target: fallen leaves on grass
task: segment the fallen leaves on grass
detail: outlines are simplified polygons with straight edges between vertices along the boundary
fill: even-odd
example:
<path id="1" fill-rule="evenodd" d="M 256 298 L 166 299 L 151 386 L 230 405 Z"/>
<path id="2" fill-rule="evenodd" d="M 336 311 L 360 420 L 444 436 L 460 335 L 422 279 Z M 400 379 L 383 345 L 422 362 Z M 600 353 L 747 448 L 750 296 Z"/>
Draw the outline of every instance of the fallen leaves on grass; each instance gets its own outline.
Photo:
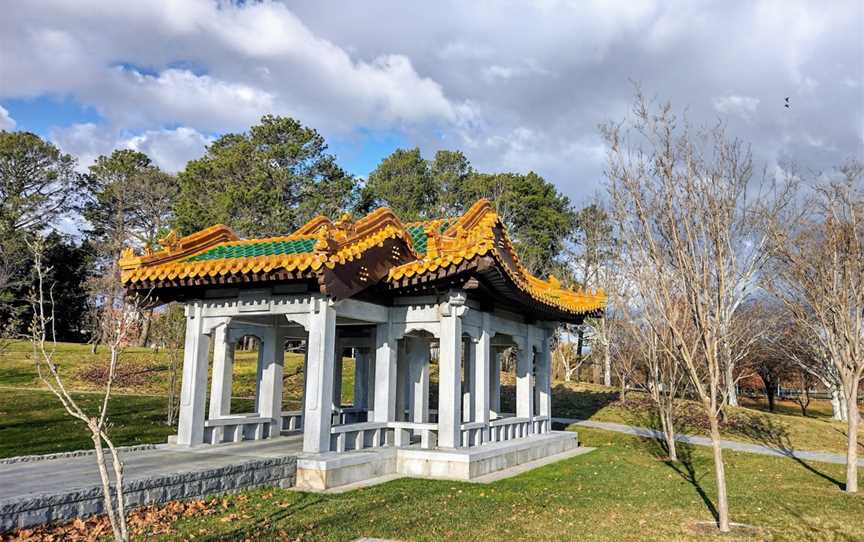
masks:
<path id="1" fill-rule="evenodd" d="M 218 500 L 173 501 L 159 506 L 150 506 L 133 511 L 127 517 L 127 524 L 132 537 L 144 537 L 171 532 L 174 524 L 179 519 L 192 516 L 213 515 L 227 510 L 231 505 L 226 499 Z M 110 522 L 105 514 L 84 519 L 78 518 L 64 524 L 17 530 L 0 534 L 0 542 L 58 542 L 62 541 L 79 542 L 94 542 L 100 538 L 111 533 Z M 225 522 L 237 519 L 237 514 L 230 514 L 219 520 Z"/>

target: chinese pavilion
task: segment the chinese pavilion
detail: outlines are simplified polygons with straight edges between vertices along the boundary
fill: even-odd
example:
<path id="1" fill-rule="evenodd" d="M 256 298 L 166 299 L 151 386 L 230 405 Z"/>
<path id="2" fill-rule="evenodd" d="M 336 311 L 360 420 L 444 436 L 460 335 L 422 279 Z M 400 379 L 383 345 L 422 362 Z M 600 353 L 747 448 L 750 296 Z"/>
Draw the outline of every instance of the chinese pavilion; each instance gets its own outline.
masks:
<path id="1" fill-rule="evenodd" d="M 604 311 L 604 293 L 564 289 L 554 277 L 542 281 L 524 268 L 498 216 L 488 201 L 480 200 L 460 217 L 404 224 L 388 208 L 379 209 L 356 221 L 348 216 L 334 222 L 318 216 L 290 235 L 263 239 L 239 239 L 228 227 L 217 225 L 180 239 L 172 235 L 162 241 L 163 250 L 138 257 L 128 250 L 120 261 L 124 287 L 162 302 L 175 301 L 185 304 L 187 321 L 177 446 L 192 446 L 287 436 L 303 448 L 298 460 L 297 485 L 318 490 L 392 473 L 470 479 L 525 462 L 569 452 L 578 447 L 575 433 L 551 431 L 551 336 L 560 322 L 579 323 Z M 232 413 L 230 404 L 235 343 L 248 334 L 260 340 L 254 413 Z M 300 411 L 283 411 L 283 361 L 287 341 L 305 345 L 303 402 Z M 516 347 L 515 412 L 501 412 L 500 351 Z M 353 405 L 341 405 L 342 358 L 349 348 L 355 361 Z M 437 409 L 430 409 L 430 366 L 437 369 Z"/>

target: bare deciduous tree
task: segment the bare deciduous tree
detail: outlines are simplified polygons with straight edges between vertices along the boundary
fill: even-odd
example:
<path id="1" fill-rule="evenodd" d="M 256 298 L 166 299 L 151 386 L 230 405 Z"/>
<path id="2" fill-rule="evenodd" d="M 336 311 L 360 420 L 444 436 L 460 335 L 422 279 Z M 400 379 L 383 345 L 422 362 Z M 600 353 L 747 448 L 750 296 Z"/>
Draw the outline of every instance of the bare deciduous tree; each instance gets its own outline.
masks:
<path id="1" fill-rule="evenodd" d="M 574 376 L 578 377 L 579 372 L 587 358 L 577 354 L 577 348 L 572 341 L 563 339 L 563 329 L 557 329 L 555 336 L 555 344 L 553 352 L 553 356 L 557 361 L 563 373 L 564 381 L 569 382 L 574 381 Z"/>
<path id="2" fill-rule="evenodd" d="M 720 441 L 720 416 L 729 398 L 725 391 L 734 386 L 731 326 L 736 312 L 750 294 L 764 259 L 766 238 L 757 219 L 768 199 L 750 185 L 753 170 L 749 148 L 737 140 L 729 140 L 722 125 L 706 130 L 695 130 L 686 122 L 679 126 L 669 104 L 656 109 L 637 91 L 633 121 L 629 125 L 609 124 L 602 127 L 609 151 L 607 173 L 619 239 L 629 260 L 655 274 L 640 293 L 656 310 L 657 318 L 648 320 L 660 337 L 668 333 L 672 341 L 672 352 L 686 370 L 691 387 L 709 420 L 717 488 L 717 524 L 722 533 L 730 530 L 725 470 Z M 777 212 L 774 206 L 766 212 Z"/>
<path id="3" fill-rule="evenodd" d="M 816 185 L 794 222 L 775 220 L 771 229 L 771 247 L 774 258 L 772 291 L 782 300 L 800 332 L 824 354 L 815 358 L 829 365 L 822 373 L 833 374 L 839 381 L 841 395 L 846 404 L 848 445 L 847 454 L 846 492 L 858 492 L 857 473 L 859 412 L 857 407 L 859 386 L 864 370 L 864 190 L 862 186 L 863 164 L 851 163 L 840 169 L 843 179 Z"/>
<path id="4" fill-rule="evenodd" d="M 88 413 L 79 404 L 65 385 L 60 373 L 56 356 L 56 338 L 54 334 L 54 311 L 53 285 L 45 285 L 45 277 L 51 271 L 43 265 L 43 241 L 37 237 L 30 245 L 33 256 L 33 271 L 35 275 L 35 286 L 31 295 L 33 319 L 30 329 L 30 334 L 36 371 L 43 384 L 58 398 L 68 415 L 83 422 L 90 434 L 94 449 L 103 490 L 105 511 L 110 521 L 115 541 L 129 541 L 129 534 L 126 522 L 123 483 L 124 476 L 122 459 L 109 434 L 108 408 L 122 352 L 130 337 L 130 331 L 140 317 L 140 303 L 126 303 L 117 307 L 105 307 L 102 312 L 101 331 L 109 348 L 108 372 L 100 406 L 97 413 Z M 104 446 L 108 446 L 109 456 L 105 454 Z"/>
<path id="5" fill-rule="evenodd" d="M 633 321 L 626 327 L 633 336 L 633 343 L 638 346 L 638 354 L 637 363 L 642 377 L 634 380 L 635 385 L 644 390 L 651 399 L 660 422 L 661 430 L 664 436 L 669 460 L 678 461 L 676 441 L 675 418 L 676 400 L 686 377 L 683 367 L 674 354 L 674 349 L 668 329 L 659 328 L 650 325 L 645 319 L 651 317 L 650 312 Z M 663 335 L 658 334 L 658 329 Z"/>
<path id="6" fill-rule="evenodd" d="M 163 349 L 168 358 L 168 385 L 166 425 L 172 426 L 176 421 L 179 410 L 179 373 L 182 363 L 186 321 L 182 305 L 172 305 L 156 319 L 152 334 L 156 346 Z"/>

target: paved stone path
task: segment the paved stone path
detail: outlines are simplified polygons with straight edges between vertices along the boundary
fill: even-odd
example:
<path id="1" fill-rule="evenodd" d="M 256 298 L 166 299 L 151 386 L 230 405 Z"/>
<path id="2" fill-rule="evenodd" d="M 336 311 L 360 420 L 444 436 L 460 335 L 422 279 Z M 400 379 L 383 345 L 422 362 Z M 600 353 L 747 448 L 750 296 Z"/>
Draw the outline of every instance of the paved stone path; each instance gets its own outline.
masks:
<path id="1" fill-rule="evenodd" d="M 803 451 L 779 448 L 756 444 L 727 440 L 721 440 L 722 449 L 758 454 L 792 458 L 800 460 L 839 464 L 846 464 L 846 455 L 826 452 L 812 451 Z M 653 429 L 610 422 L 605 422 L 589 420 L 581 420 L 570 418 L 553 418 L 553 422 L 568 424 L 574 424 L 579 426 L 611 431 L 643 437 L 664 439 L 662 432 Z M 676 437 L 676 441 L 703 446 L 712 446 L 710 437 L 678 434 Z M 859 466 L 864 466 L 864 458 L 858 460 Z"/>
<path id="2" fill-rule="evenodd" d="M 280 438 L 190 449 L 168 446 L 153 450 L 130 452 L 123 455 L 125 482 L 155 477 L 208 470 L 254 460 L 282 457 L 299 454 L 302 447 L 302 438 L 297 436 Z M 42 494 L 76 490 L 101 484 L 95 464 L 95 456 L 85 456 L 0 465 L 0 501 Z"/>

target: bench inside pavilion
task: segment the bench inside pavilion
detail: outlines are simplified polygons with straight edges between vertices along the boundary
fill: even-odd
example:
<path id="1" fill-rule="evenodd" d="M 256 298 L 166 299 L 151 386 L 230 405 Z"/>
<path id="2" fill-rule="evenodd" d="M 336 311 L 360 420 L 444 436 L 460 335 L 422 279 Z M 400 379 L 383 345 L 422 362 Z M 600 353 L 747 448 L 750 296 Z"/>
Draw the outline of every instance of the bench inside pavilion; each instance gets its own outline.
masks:
<path id="1" fill-rule="evenodd" d="M 120 262 L 124 287 L 162 303 L 176 300 L 186 306 L 186 329 L 177 446 L 190 447 L 280 437 L 298 447 L 297 486 L 320 490 L 391 474 L 470 480 L 521 464 L 568 453 L 579 446 L 576 433 L 551 430 L 551 340 L 557 326 L 601 314 L 606 303 L 603 293 L 564 289 L 554 277 L 542 281 L 525 269 L 491 203 L 481 199 L 460 217 L 404 224 L 386 207 L 355 221 L 348 215 L 335 222 L 318 216 L 289 236 L 243 240 L 221 224 L 182 238 L 167 236 L 160 251 L 138 256 L 126 250 Z M 230 411 L 235 344 L 245 336 L 256 336 L 259 345 L 254 413 L 237 413 Z M 302 408 L 296 412 L 283 410 L 283 369 L 286 344 L 299 345 L 304 354 Z M 501 352 L 515 352 L 515 410 L 501 412 Z M 343 356 L 354 357 L 353 404 L 341 405 Z"/>

